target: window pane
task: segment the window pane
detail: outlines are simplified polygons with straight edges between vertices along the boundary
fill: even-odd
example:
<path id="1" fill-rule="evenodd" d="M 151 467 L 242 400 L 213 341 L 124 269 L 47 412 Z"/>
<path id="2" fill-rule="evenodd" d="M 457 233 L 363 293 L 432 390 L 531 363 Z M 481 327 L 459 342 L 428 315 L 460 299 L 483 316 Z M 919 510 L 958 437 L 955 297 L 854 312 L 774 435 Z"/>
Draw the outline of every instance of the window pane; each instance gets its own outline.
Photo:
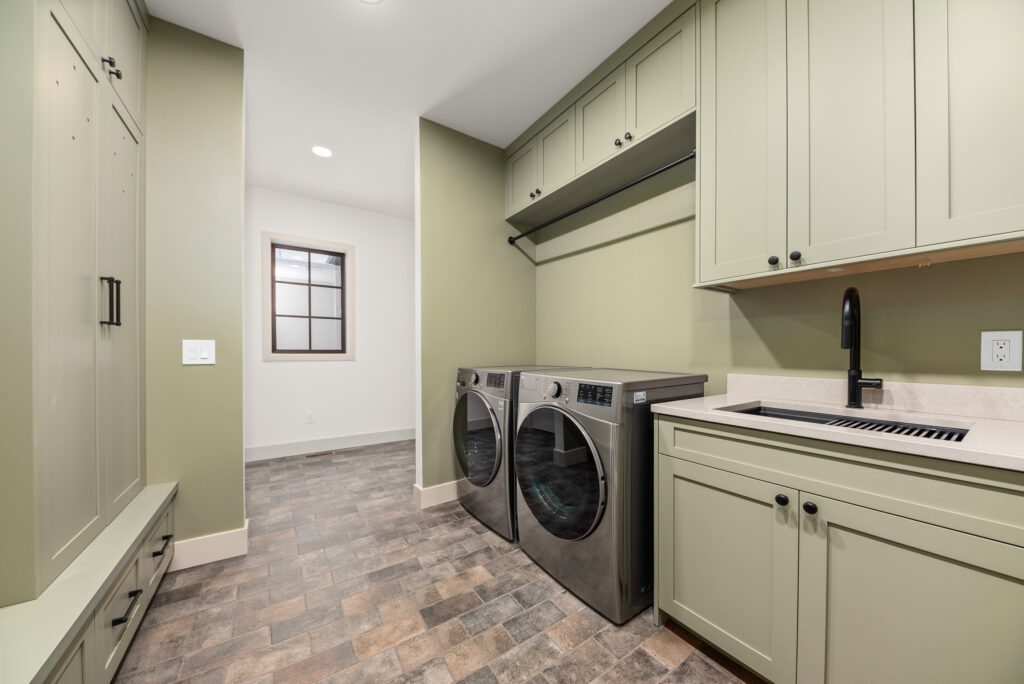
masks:
<path id="1" fill-rule="evenodd" d="M 312 310 L 311 315 L 316 316 L 339 317 L 342 315 L 341 308 L 341 289 L 318 287 L 312 287 L 312 293 L 311 304 Z"/>
<path id="2" fill-rule="evenodd" d="M 303 318 L 289 318 L 278 316 L 276 320 L 276 345 L 278 350 L 309 350 L 309 331 L 308 327 L 309 319 Z"/>
<path id="3" fill-rule="evenodd" d="M 318 284 L 341 286 L 341 257 L 322 254 L 310 253 L 311 267 L 311 283 Z"/>
<path id="4" fill-rule="evenodd" d="M 293 250 L 275 247 L 275 271 L 274 278 L 279 281 L 298 282 L 304 283 L 308 282 L 308 252 Z"/>
<path id="5" fill-rule="evenodd" d="M 308 286 L 304 286 L 279 283 L 275 285 L 276 289 L 275 314 L 300 315 L 308 315 L 308 304 L 309 290 Z"/>
<path id="6" fill-rule="evenodd" d="M 312 319 L 312 332 L 313 340 L 312 349 L 316 350 L 333 351 L 337 351 L 341 350 L 341 320 Z"/>

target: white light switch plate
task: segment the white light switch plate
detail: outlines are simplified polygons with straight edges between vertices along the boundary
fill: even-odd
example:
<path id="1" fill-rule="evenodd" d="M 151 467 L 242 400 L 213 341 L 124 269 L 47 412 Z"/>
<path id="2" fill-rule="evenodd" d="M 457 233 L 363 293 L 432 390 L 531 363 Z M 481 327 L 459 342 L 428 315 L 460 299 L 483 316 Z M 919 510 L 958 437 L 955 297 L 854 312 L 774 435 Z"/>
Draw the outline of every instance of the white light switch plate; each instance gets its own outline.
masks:
<path id="1" fill-rule="evenodd" d="M 182 340 L 182 365 L 215 365 L 216 361 L 215 340 Z"/>
<path id="2" fill-rule="evenodd" d="M 981 370 L 1000 371 L 1022 371 L 1022 338 L 1024 338 L 1024 332 L 1019 331 L 981 331 Z"/>

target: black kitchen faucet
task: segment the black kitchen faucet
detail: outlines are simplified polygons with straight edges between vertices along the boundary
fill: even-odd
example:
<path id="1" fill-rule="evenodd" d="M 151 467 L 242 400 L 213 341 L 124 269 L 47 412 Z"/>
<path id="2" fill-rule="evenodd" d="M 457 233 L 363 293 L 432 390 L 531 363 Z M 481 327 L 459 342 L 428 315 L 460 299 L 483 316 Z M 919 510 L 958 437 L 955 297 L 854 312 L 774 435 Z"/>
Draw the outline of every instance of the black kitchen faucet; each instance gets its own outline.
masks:
<path id="1" fill-rule="evenodd" d="M 881 389 L 883 385 L 883 379 L 863 378 L 861 367 L 861 326 L 860 322 L 861 318 L 859 292 L 855 287 L 849 287 L 844 294 L 842 308 L 842 321 L 841 348 L 850 350 L 850 361 L 848 373 L 848 408 L 863 408 L 862 401 L 862 392 L 864 388 Z"/>

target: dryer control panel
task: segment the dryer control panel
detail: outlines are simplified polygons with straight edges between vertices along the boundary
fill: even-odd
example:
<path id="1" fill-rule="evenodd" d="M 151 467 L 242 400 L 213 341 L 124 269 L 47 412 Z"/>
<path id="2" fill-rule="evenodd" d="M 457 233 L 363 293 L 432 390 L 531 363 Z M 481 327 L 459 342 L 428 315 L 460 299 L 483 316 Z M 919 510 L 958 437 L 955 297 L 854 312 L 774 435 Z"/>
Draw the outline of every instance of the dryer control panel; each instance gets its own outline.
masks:
<path id="1" fill-rule="evenodd" d="M 493 388 L 504 388 L 506 376 L 504 373 L 492 373 L 488 372 L 486 375 L 486 386 Z"/>
<path id="2" fill-rule="evenodd" d="M 610 407 L 612 405 L 613 393 L 613 387 L 603 385 L 587 384 L 581 383 L 578 390 L 577 401 L 579 403 Z"/>

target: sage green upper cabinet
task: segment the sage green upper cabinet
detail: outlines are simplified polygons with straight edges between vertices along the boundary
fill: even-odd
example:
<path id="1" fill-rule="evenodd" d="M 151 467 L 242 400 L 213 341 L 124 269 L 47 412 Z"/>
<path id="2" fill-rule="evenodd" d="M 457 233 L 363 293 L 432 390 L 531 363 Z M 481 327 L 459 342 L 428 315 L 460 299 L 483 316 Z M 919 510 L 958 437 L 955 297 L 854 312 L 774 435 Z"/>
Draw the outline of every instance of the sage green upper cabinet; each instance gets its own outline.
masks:
<path id="1" fill-rule="evenodd" d="M 572 179 L 576 172 L 576 155 L 575 112 L 571 107 L 537 135 L 537 145 L 539 177 L 538 189 L 543 193 L 549 193 Z"/>
<path id="2" fill-rule="evenodd" d="M 660 454 L 657 544 L 657 574 L 667 580 L 659 583 L 658 607 L 726 652 L 778 684 L 795 682 L 797 646 L 798 513 L 796 509 L 799 491 Z M 781 506 L 775 498 L 781 496 L 790 503 Z"/>
<path id="3" fill-rule="evenodd" d="M 536 197 L 536 190 L 539 186 L 538 177 L 538 154 L 537 139 L 535 138 L 528 142 L 506 161 L 505 175 L 506 185 L 506 214 L 511 215 L 529 205 Z"/>
<path id="4" fill-rule="evenodd" d="M 144 65 L 145 26 L 140 13 L 132 0 L 106 0 L 106 37 L 107 53 L 102 57 L 115 60 L 112 67 L 108 62 L 104 65 L 111 83 L 135 122 L 141 127 L 141 87 Z"/>
<path id="5" fill-rule="evenodd" d="M 1024 109 L 1024 91 L 1020 81 L 1024 68 L 1024 43 L 1021 39 L 1021 28 L 1024 24 L 1024 4 L 1016 0 L 932 0 L 915 4 L 917 98 L 918 244 L 927 245 L 1024 231 L 1024 129 L 1021 125 L 1021 113 Z"/>
<path id="6" fill-rule="evenodd" d="M 576 173 L 582 173 L 603 162 L 620 151 L 625 143 L 626 124 L 625 93 L 625 65 L 621 65 L 576 102 L 575 108 L 576 130 Z"/>
<path id="7" fill-rule="evenodd" d="M 705 281 L 750 275 L 783 268 L 786 263 L 787 226 L 786 163 L 786 0 L 701 0 L 701 19 L 699 201 L 699 279 Z"/>
<path id="8" fill-rule="evenodd" d="M 95 50 L 101 45 L 100 29 L 100 15 L 101 3 L 106 0 L 59 0 L 88 46 Z"/>
<path id="9" fill-rule="evenodd" d="M 801 505 L 815 504 L 816 514 L 801 511 L 798 678 L 801 683 L 873 682 L 879 684 L 911 682 L 981 682 L 1009 684 L 1020 682 L 1024 668 L 1024 650 L 1019 646 L 1024 629 L 1024 548 L 801 492 Z M 968 653 L 971 657 L 950 657 Z"/>
<path id="10" fill-rule="evenodd" d="M 801 0 L 787 3 L 788 61 L 788 251 L 800 257 L 789 265 L 807 265 L 915 247 L 914 42 L 914 0 L 859 0 L 853 3 L 830 0 Z"/>
<path id="11" fill-rule="evenodd" d="M 105 283 L 104 289 L 115 287 L 115 312 L 108 311 L 109 297 L 100 296 L 104 319 L 117 318 L 117 325 L 100 325 L 99 345 L 100 449 L 105 470 L 106 512 L 109 521 L 131 501 L 144 485 L 143 451 L 140 442 L 140 308 L 140 280 L 138 269 L 142 262 L 139 235 L 139 146 L 125 115 L 112 102 L 101 116 L 104 138 L 100 146 L 101 158 L 98 256 L 100 275 L 116 279 L 115 284 Z"/>
<path id="12" fill-rule="evenodd" d="M 35 272 L 32 293 L 36 315 L 35 373 L 40 385 L 35 397 L 37 455 L 36 470 L 38 523 L 37 586 L 47 586 L 103 528 L 102 476 L 97 449 L 97 384 L 95 363 L 99 284 L 96 278 L 96 202 L 99 82 L 54 16 L 49 18 L 45 31 L 46 46 L 41 52 L 40 73 L 47 75 L 42 90 L 39 117 L 41 132 L 39 197 L 40 217 L 36 239 L 42 248 L 40 268 Z"/>
<path id="13" fill-rule="evenodd" d="M 636 140 L 651 133 L 696 107 L 696 7 L 692 7 L 627 60 L 625 67 L 626 91 L 626 129 L 631 139 Z"/>

